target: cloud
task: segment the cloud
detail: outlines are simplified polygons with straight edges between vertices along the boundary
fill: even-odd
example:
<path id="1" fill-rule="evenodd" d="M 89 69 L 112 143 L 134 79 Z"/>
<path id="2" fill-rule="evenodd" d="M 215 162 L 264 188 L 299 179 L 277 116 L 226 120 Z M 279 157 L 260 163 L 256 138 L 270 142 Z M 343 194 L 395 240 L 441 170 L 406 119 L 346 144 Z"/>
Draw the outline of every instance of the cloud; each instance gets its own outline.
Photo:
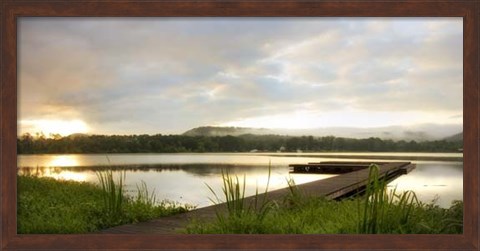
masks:
<path id="1" fill-rule="evenodd" d="M 439 123 L 452 123 L 451 116 L 462 114 L 463 95 L 462 50 L 462 18 L 187 18 L 26 18 L 19 20 L 19 117 L 27 120 L 50 119 L 81 119 L 99 132 L 146 133 L 179 133 L 196 126 L 230 123 L 247 119 L 264 118 L 288 119 L 289 114 L 307 114 L 304 119 L 309 123 L 326 124 L 329 119 L 343 123 L 338 114 L 348 114 L 353 110 L 363 115 L 372 112 L 406 115 L 432 113 L 439 116 L 424 118 Z M 382 115 L 374 118 L 381 122 Z"/>

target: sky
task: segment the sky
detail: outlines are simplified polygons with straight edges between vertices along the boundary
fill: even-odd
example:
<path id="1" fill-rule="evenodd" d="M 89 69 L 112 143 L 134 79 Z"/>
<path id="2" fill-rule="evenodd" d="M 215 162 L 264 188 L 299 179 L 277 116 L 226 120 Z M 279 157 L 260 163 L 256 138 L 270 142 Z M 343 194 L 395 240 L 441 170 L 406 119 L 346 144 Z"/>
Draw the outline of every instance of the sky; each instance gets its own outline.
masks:
<path id="1" fill-rule="evenodd" d="M 83 18 L 21 17 L 18 23 L 18 90 L 18 133 L 58 133 L 64 136 L 73 133 L 110 134 L 179 134 L 198 126 L 226 126 L 297 129 L 339 127 L 374 128 L 388 126 L 411 126 L 423 124 L 462 125 L 463 117 L 463 27 L 462 18 L 191 18 Z"/>

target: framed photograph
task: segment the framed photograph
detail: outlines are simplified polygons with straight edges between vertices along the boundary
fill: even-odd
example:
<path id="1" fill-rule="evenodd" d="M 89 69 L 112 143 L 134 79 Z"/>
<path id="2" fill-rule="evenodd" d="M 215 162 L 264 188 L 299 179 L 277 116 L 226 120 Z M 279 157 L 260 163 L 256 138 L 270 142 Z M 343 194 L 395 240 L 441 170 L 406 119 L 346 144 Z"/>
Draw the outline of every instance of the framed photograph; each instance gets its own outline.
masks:
<path id="1" fill-rule="evenodd" d="M 406 1 L 400 2 L 354 1 L 88 1 L 6 1 L 1 4 L 1 179 L 1 247 L 6 250 L 51 249 L 109 250 L 164 249 L 445 249 L 478 250 L 479 134 L 479 26 L 480 4 L 476 1 Z"/>

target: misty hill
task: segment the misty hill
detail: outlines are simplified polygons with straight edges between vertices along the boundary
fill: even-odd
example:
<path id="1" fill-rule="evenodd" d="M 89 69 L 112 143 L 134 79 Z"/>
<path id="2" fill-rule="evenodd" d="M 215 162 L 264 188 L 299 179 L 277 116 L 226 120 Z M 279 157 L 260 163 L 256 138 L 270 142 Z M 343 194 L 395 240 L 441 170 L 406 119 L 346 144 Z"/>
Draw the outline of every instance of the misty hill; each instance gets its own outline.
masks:
<path id="1" fill-rule="evenodd" d="M 451 142 L 463 141 L 463 132 L 460 132 L 460 133 L 447 137 L 444 138 L 444 140 Z"/>
<path id="2" fill-rule="evenodd" d="M 382 139 L 423 141 L 434 140 L 441 140 L 456 134 L 463 129 L 461 125 L 422 124 L 413 126 L 394 126 L 370 128 L 337 127 L 306 129 L 275 129 L 257 128 L 235 127 L 216 127 L 212 126 L 198 127 L 187 131 L 182 135 L 193 136 L 228 136 L 226 135 L 237 136 L 246 134 L 261 135 L 277 135 L 300 136 L 330 136 L 350 138 L 364 138 L 377 137 Z"/>
<path id="3" fill-rule="evenodd" d="M 204 127 L 200 127 L 194 128 L 183 133 L 182 135 L 189 136 L 228 136 L 226 135 L 237 136 L 248 134 L 261 135 L 272 134 L 272 131 L 269 129 L 263 129 L 239 127 L 220 127 L 206 126 Z"/>
<path id="4" fill-rule="evenodd" d="M 75 134 L 71 134 L 66 137 L 71 138 L 78 138 L 87 137 L 91 136 L 89 134 L 81 133 L 73 133 Z"/>

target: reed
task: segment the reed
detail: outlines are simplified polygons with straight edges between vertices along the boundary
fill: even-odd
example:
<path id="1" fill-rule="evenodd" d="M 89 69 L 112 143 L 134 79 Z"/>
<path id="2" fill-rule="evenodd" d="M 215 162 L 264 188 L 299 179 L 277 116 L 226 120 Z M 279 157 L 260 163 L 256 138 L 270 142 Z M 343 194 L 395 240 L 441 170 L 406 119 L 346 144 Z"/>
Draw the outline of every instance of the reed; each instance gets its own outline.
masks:
<path id="1" fill-rule="evenodd" d="M 274 206 L 273 201 L 269 200 L 268 197 L 268 191 L 270 183 L 271 175 L 271 162 L 269 162 L 268 174 L 267 179 L 267 183 L 260 202 L 260 196 L 258 190 L 258 183 L 256 187 L 256 192 L 254 198 L 254 205 L 253 210 L 256 214 L 257 216 L 257 220 L 262 221 L 263 221 L 265 217 L 272 208 Z"/>
<path id="2" fill-rule="evenodd" d="M 389 191 L 386 185 L 387 181 L 379 178 L 379 166 L 372 165 L 369 171 L 369 183 L 363 196 L 336 201 L 306 195 L 297 187 L 292 179 L 287 179 L 288 186 L 290 191 L 284 198 L 278 201 L 270 201 L 266 195 L 260 200 L 257 192 L 254 201 L 260 201 L 259 206 L 265 206 L 266 210 L 255 211 L 248 207 L 244 197 L 245 177 L 242 184 L 238 177 L 233 177 L 226 171 L 223 176 L 223 195 L 231 205 L 226 205 L 228 209 L 226 215 L 217 211 L 217 220 L 205 222 L 200 219 L 194 219 L 187 227 L 185 232 L 196 234 L 335 234 L 377 234 L 381 233 L 398 234 L 457 234 L 462 232 L 463 202 L 454 202 L 449 209 L 441 208 L 433 204 L 425 204 L 418 202 L 416 195 L 410 191 L 399 193 L 394 189 Z M 209 186 L 217 199 L 215 204 L 223 203 Z"/>
<path id="3" fill-rule="evenodd" d="M 147 187 L 146 182 L 142 180 L 140 184 L 141 185 L 136 184 L 137 192 L 137 194 L 135 198 L 135 202 L 149 206 L 155 206 L 156 204 L 156 198 L 155 189 L 151 192 L 150 193 Z"/>
<path id="4" fill-rule="evenodd" d="M 106 215 L 113 221 L 117 221 L 123 217 L 123 207 L 127 199 L 124 190 L 124 183 L 126 176 L 126 172 L 124 171 L 119 174 L 116 180 L 112 170 L 106 170 L 104 171 L 100 171 L 96 173 L 98 179 L 99 185 L 103 192 L 102 194 L 104 210 Z"/>
<path id="5" fill-rule="evenodd" d="M 222 179 L 223 183 L 222 190 L 222 196 L 219 196 L 212 187 L 206 184 L 208 188 L 212 193 L 215 199 L 209 198 L 215 204 L 224 204 L 226 209 L 226 213 L 221 210 L 216 210 L 216 215 L 217 223 L 216 227 L 218 232 L 223 233 L 249 233 L 262 232 L 263 222 L 273 205 L 272 201 L 268 200 L 268 191 L 271 174 L 271 169 L 269 164 L 267 184 L 263 194 L 259 194 L 258 185 L 255 194 L 252 199 L 245 198 L 246 178 L 244 174 L 242 181 L 237 175 L 233 176 L 226 170 L 222 170 Z M 198 229 L 194 231 L 202 231 Z"/>
<path id="6" fill-rule="evenodd" d="M 184 212 L 193 209 L 194 207 L 164 200 L 159 202 L 156 200 L 154 192 L 149 192 L 145 183 L 137 184 L 137 197 L 127 196 L 125 190 L 119 191 L 124 185 L 125 178 L 124 173 L 117 178 L 111 173 L 102 173 L 103 185 L 81 182 L 69 181 L 43 177 L 42 178 L 32 175 L 17 175 L 18 186 L 17 207 L 17 231 L 21 234 L 52 234 L 85 233 L 92 232 L 122 224 L 129 224 Z M 119 198 L 119 193 L 124 193 L 123 197 Z"/>
<path id="7" fill-rule="evenodd" d="M 362 205 L 362 200 L 357 200 L 359 209 L 357 212 L 359 213 L 358 228 L 358 233 L 371 234 L 392 232 L 393 228 L 403 233 L 403 227 L 407 225 L 413 209 L 419 205 L 418 199 L 413 191 L 407 191 L 400 193 L 396 193 L 396 188 L 388 192 L 387 185 L 386 174 L 383 179 L 379 179 L 379 167 L 373 163 L 369 168 L 369 176 Z"/>

